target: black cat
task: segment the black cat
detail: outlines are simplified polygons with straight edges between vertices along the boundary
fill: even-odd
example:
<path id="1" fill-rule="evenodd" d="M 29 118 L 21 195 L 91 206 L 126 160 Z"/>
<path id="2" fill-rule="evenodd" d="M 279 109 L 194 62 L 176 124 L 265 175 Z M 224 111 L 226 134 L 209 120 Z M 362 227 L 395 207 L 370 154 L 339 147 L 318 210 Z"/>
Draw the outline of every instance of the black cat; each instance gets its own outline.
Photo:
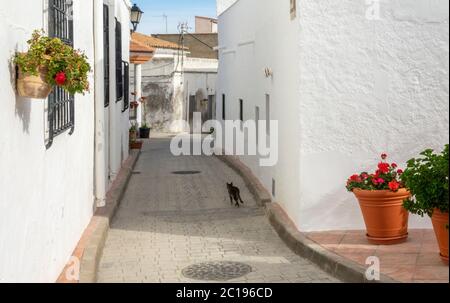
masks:
<path id="1" fill-rule="evenodd" d="M 227 182 L 227 187 L 230 199 L 231 204 L 233 204 L 233 199 L 236 203 L 235 205 L 236 207 L 240 207 L 240 206 L 239 202 L 243 204 L 244 204 L 244 202 L 241 197 L 239 188 L 233 185 L 233 183 L 228 184 Z"/>

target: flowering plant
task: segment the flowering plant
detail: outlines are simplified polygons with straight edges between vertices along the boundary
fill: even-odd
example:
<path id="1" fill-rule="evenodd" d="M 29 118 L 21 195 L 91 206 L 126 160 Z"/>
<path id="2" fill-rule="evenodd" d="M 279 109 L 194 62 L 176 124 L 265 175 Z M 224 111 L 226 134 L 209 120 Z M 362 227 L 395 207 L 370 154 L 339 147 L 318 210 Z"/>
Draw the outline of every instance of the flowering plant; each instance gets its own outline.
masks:
<path id="1" fill-rule="evenodd" d="M 449 213 L 449 145 L 447 144 L 442 152 L 435 153 L 431 148 L 426 150 L 421 153 L 419 158 L 413 158 L 407 162 L 407 168 L 401 178 L 412 194 L 411 198 L 405 201 L 404 207 L 412 213 L 424 216 L 425 214 L 431 216 L 436 208 L 445 213 Z"/>
<path id="2" fill-rule="evenodd" d="M 28 52 L 16 54 L 14 62 L 22 72 L 37 76 L 41 69 L 47 71 L 46 82 L 51 85 L 58 85 L 72 94 L 79 93 L 83 93 L 89 90 L 88 73 L 92 70 L 84 53 L 74 49 L 57 38 L 52 38 L 44 36 L 42 31 L 37 30 L 33 32 L 32 37 L 28 42 L 29 48 Z"/>
<path id="3" fill-rule="evenodd" d="M 400 189 L 405 187 L 403 183 L 400 181 L 400 177 L 403 173 L 396 163 L 391 164 L 386 161 L 388 156 L 382 153 L 381 158 L 382 161 L 378 164 L 378 168 L 373 175 L 366 172 L 360 174 L 356 174 L 352 176 L 348 179 L 346 187 L 348 191 L 352 192 L 354 189 L 371 190 L 389 190 L 393 192 L 397 192 Z"/>

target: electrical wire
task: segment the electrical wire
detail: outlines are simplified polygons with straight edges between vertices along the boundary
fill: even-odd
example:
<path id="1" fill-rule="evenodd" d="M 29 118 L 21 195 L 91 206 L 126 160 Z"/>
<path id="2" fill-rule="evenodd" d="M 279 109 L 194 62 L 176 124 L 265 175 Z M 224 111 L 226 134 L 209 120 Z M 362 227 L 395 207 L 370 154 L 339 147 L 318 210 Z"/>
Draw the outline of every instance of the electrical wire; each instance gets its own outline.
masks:
<path id="1" fill-rule="evenodd" d="M 210 45 L 204 42 L 200 39 L 198 38 L 194 35 L 188 32 L 187 33 L 187 34 L 195 39 L 209 48 L 213 50 L 214 50 L 214 47 L 210 46 Z"/>

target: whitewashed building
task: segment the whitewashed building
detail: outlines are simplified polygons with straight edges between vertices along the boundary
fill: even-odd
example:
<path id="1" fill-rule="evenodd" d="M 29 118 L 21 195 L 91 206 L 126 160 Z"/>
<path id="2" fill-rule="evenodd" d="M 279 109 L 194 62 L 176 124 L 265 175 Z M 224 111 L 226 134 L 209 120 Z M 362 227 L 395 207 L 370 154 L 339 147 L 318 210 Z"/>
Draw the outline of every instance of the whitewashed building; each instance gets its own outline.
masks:
<path id="1" fill-rule="evenodd" d="M 96 207 L 104 205 L 107 192 L 128 155 L 128 134 L 129 122 L 126 72 L 129 58 L 130 12 L 130 2 L 126 0 L 89 1 L 81 0 L 24 0 L 20 1 L 1 1 L 0 6 L 0 38 L 2 42 L 0 53 L 1 104 L 0 127 L 4 130 L 0 135 L 0 170 L 3 174 L 0 181 L 0 282 L 54 282 L 59 276 L 91 218 Z M 35 100 L 18 97 L 15 88 L 15 68 L 11 62 L 15 52 L 28 50 L 26 42 L 35 29 L 43 29 L 51 36 L 63 38 L 71 42 L 74 47 L 85 52 L 92 67 L 90 75 L 90 92 L 63 100 L 53 94 L 46 100 Z M 65 105 L 58 107 L 59 101 Z"/>
<path id="2" fill-rule="evenodd" d="M 278 120 L 279 161 L 274 167 L 259 167 L 258 157 L 246 156 L 239 157 L 254 173 L 302 231 L 345 229 L 364 229 L 364 224 L 356 199 L 345 190 L 345 182 L 350 174 L 374 168 L 382 152 L 388 152 L 391 160 L 403 164 L 426 148 L 442 149 L 449 137 L 449 87 L 448 58 L 449 51 L 448 0 L 394 0 L 390 1 L 338 0 L 323 1 L 307 0 L 218 0 L 220 56 L 217 95 L 217 117 L 229 120 Z M 410 228 L 429 227 L 429 220 L 411 217 Z"/>
<path id="3" fill-rule="evenodd" d="M 132 39 L 144 45 L 155 49 L 152 60 L 142 64 L 140 73 L 142 78 L 142 95 L 145 99 L 146 112 L 144 121 L 153 129 L 157 131 L 178 133 L 188 131 L 180 121 L 191 121 L 194 112 L 202 112 L 205 117 L 212 118 L 214 111 L 218 62 L 217 58 L 190 57 L 190 49 L 182 44 L 180 38 L 175 39 L 181 43 L 165 40 L 139 33 L 133 33 Z M 217 45 L 212 45 L 210 51 L 214 53 L 213 48 Z M 134 83 L 134 73 L 132 73 L 132 83 Z M 131 70 L 134 71 L 134 65 Z"/>

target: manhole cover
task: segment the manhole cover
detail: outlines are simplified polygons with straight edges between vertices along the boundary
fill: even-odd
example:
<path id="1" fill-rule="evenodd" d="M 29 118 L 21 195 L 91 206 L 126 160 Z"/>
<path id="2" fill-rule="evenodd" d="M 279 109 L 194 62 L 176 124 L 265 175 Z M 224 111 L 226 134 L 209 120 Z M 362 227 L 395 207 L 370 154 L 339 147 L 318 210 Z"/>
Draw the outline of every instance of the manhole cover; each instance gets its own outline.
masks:
<path id="1" fill-rule="evenodd" d="M 237 278 L 242 277 L 252 272 L 251 266 L 242 263 L 234 262 L 208 262 L 190 266 L 186 268 L 182 271 L 183 276 L 194 280 L 213 281 L 226 281 Z"/>
<path id="2" fill-rule="evenodd" d="M 174 171 L 176 172 L 172 172 L 172 174 L 179 175 L 190 175 L 199 174 L 202 172 L 198 171 Z"/>

